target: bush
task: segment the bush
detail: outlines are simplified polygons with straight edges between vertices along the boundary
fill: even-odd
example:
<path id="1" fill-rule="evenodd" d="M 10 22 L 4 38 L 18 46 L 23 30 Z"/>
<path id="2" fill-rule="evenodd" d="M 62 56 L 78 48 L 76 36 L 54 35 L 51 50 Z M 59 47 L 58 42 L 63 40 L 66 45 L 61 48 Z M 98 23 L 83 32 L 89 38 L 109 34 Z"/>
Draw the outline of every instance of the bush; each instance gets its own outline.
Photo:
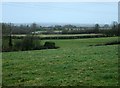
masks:
<path id="1" fill-rule="evenodd" d="M 30 50 L 34 47 L 34 43 L 33 38 L 32 36 L 27 36 L 23 39 L 22 44 L 22 50 Z"/>
<path id="2" fill-rule="evenodd" d="M 15 51 L 18 50 L 22 50 L 22 41 L 16 41 L 14 47 L 13 51 L 14 49 Z"/>
<path id="3" fill-rule="evenodd" d="M 48 49 L 56 48 L 55 47 L 55 43 L 53 42 L 45 42 L 44 47 Z"/>
<path id="4" fill-rule="evenodd" d="M 8 52 L 12 50 L 12 47 L 9 46 L 9 36 L 2 36 L 2 51 L 4 52 Z"/>
<path id="5" fill-rule="evenodd" d="M 9 47 L 8 42 L 8 38 L 4 38 L 2 49 L 3 52 L 18 51 L 33 50 L 49 49 L 56 49 L 60 47 L 56 47 L 54 42 L 45 42 L 45 44 L 43 45 L 41 45 L 41 42 L 39 37 L 33 36 L 28 36 L 30 35 L 26 36 L 22 39 L 18 39 L 15 41 L 14 42 L 12 47 Z"/>
<path id="6" fill-rule="evenodd" d="M 40 48 L 41 46 L 40 41 L 36 38 L 38 37 L 32 36 L 26 36 L 23 40 L 15 42 L 15 45 L 14 50 L 33 50 L 42 49 Z"/>

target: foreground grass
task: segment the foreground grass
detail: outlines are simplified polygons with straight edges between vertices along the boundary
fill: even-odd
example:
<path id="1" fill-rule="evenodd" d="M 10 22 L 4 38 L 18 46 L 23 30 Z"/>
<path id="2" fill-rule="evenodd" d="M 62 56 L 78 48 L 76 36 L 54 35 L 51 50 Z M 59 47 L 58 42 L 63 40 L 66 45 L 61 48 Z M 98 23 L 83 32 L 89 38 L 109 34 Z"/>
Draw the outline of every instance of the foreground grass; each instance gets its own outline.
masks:
<path id="1" fill-rule="evenodd" d="M 117 37 L 110 37 L 108 38 L 101 38 L 81 39 L 61 40 L 49 40 L 56 42 L 57 46 L 61 47 L 58 49 L 29 51 L 11 52 L 4 52 L 3 55 L 3 85 L 8 85 L 8 86 L 12 85 L 19 86 L 17 85 L 36 86 L 46 86 L 44 85 L 51 86 L 69 86 L 67 85 L 75 86 L 77 85 L 82 86 L 86 85 L 95 86 L 114 86 L 118 85 L 118 47 L 117 45 L 99 46 L 88 46 L 92 44 L 93 45 L 108 42 L 110 41 L 117 40 Z"/>

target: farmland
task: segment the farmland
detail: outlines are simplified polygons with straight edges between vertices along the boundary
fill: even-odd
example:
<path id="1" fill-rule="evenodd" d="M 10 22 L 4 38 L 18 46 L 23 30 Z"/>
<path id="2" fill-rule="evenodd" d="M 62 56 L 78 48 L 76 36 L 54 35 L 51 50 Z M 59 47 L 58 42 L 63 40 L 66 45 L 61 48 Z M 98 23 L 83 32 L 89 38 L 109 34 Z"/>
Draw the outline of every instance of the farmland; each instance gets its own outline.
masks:
<path id="1" fill-rule="evenodd" d="M 90 36 L 99 35 L 103 35 L 101 34 L 45 34 L 47 35 L 43 34 L 37 34 L 37 36 L 42 37 L 58 37 L 63 36 L 61 37 L 72 36 Z M 24 34 L 14 34 L 11 36 L 19 36 L 17 37 L 22 36 L 27 36 Z"/>
<path id="2" fill-rule="evenodd" d="M 105 37 L 108 35 L 101 34 L 97 34 L 91 33 L 93 34 L 33 34 L 35 38 L 36 37 L 43 40 L 54 39 L 75 39 L 88 38 L 94 38 L 101 37 Z M 11 38 L 16 39 L 21 39 L 27 36 L 24 34 L 15 34 L 11 36 L 13 37 Z M 31 34 L 31 36 L 32 36 L 32 35 Z"/>
<path id="3" fill-rule="evenodd" d="M 42 43 L 46 41 L 52 41 L 56 43 L 56 45 L 60 47 L 59 49 L 38 50 L 25 51 L 13 52 L 3 52 L 2 54 L 3 72 L 3 76 L 2 81 L 3 79 L 3 86 L 31 86 L 69 86 L 67 85 L 74 86 L 83 86 L 87 85 L 94 86 L 117 86 L 118 84 L 118 45 L 97 46 L 88 46 L 91 45 L 100 44 L 108 42 L 117 40 L 119 38 L 115 37 L 108 37 L 104 38 L 99 38 L 81 39 L 53 40 L 43 40 Z"/>

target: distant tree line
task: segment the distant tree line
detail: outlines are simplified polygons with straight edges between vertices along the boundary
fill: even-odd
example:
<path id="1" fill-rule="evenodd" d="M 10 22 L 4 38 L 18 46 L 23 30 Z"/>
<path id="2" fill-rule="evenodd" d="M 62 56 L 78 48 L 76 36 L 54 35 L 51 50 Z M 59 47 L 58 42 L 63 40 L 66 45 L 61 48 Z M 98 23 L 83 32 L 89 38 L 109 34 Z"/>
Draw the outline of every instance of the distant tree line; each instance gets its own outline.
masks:
<path id="1" fill-rule="evenodd" d="M 10 23 L 2 23 L 2 34 L 4 35 L 8 34 L 7 35 L 11 32 L 13 33 L 11 34 L 32 34 L 30 33 L 36 34 L 40 34 L 38 33 L 45 34 L 89 34 L 93 33 L 97 34 L 101 33 L 99 34 L 104 34 L 108 36 L 118 36 L 119 34 L 118 29 L 119 31 L 119 26 L 120 24 L 116 23 L 118 22 L 113 22 L 112 25 L 105 24 L 104 26 L 100 26 L 99 24 L 95 24 L 95 26 L 91 27 L 79 27 L 72 25 L 62 25 L 64 26 L 58 25 L 46 27 L 43 27 L 35 23 L 29 24 L 31 25 L 25 24 L 17 25 Z"/>

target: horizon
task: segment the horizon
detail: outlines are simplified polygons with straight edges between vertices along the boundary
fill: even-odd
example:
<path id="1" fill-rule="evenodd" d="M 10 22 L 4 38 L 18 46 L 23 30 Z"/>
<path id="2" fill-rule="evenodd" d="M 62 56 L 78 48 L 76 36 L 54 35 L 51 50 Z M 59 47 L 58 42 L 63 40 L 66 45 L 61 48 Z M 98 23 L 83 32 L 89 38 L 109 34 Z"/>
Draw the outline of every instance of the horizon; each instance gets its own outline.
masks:
<path id="1" fill-rule="evenodd" d="M 48 27 L 61 26 L 70 25 L 78 27 L 94 27 L 96 24 L 85 24 L 73 23 L 74 24 L 70 23 L 35 23 L 37 26 Z M 25 25 L 30 25 L 34 23 L 11 23 L 16 26 Z M 104 27 L 102 26 L 106 25 L 112 26 L 114 24 L 110 23 L 112 24 L 98 24 L 100 27 Z M 9 24 L 8 22 L 7 24 Z"/>

